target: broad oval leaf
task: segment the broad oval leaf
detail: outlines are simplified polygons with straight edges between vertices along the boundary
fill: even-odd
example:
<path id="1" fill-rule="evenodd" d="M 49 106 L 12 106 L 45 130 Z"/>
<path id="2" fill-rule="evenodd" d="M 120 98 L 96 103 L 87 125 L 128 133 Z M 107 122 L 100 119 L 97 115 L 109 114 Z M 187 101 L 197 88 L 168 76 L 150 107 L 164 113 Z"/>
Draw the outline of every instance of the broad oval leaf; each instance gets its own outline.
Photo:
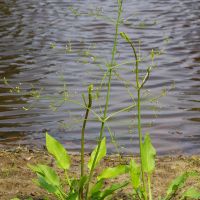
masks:
<path id="1" fill-rule="evenodd" d="M 67 152 L 63 146 L 62 144 L 61 144 L 55 139 L 47 133 L 46 134 L 46 146 L 49 153 L 53 155 L 56 160 L 59 167 L 63 169 L 68 170 L 70 167 L 70 162 L 71 164 L 70 158 Z"/>
<path id="2" fill-rule="evenodd" d="M 36 181 L 37 185 L 44 189 L 50 193 L 58 194 L 57 193 L 59 192 L 58 187 L 52 184 L 48 183 L 44 177 L 40 175 L 38 175 L 38 180 Z"/>
<path id="3" fill-rule="evenodd" d="M 138 165 L 137 164 L 133 159 L 131 159 L 130 164 L 130 174 L 132 187 L 135 189 L 138 189 L 140 186 L 140 179 L 141 171 L 141 167 Z"/>
<path id="4" fill-rule="evenodd" d="M 111 168 L 106 168 L 97 178 L 98 180 L 103 179 L 115 178 L 116 177 L 122 174 L 128 173 L 129 171 L 129 166 L 127 165 L 121 165 Z"/>
<path id="5" fill-rule="evenodd" d="M 62 189 L 59 178 L 56 173 L 53 169 L 45 165 L 38 165 L 34 166 L 30 165 L 28 166 L 38 175 L 38 179 L 34 182 L 42 188 L 48 191 L 49 192 L 54 194 L 59 197 L 60 196 L 61 196 L 65 193 L 62 190 Z"/>
<path id="6" fill-rule="evenodd" d="M 106 147 L 106 138 L 104 137 L 101 142 L 100 147 L 100 149 L 95 163 L 94 168 L 98 165 L 102 158 L 106 155 L 106 150 L 107 152 Z M 96 147 L 93 151 L 91 155 L 90 159 L 88 163 L 88 167 L 91 171 L 92 166 L 97 150 L 98 146 L 96 146 Z"/>
<path id="7" fill-rule="evenodd" d="M 30 167 L 32 171 L 36 172 L 39 176 L 43 177 L 44 180 L 49 184 L 54 185 L 60 187 L 60 182 L 59 178 L 56 173 L 51 167 L 44 165 L 39 164 L 35 166 L 29 165 L 29 167 Z"/>
<path id="8" fill-rule="evenodd" d="M 142 144 L 142 163 L 144 171 L 145 172 L 149 174 L 151 174 L 155 168 L 155 159 L 156 151 L 151 142 L 151 140 L 149 134 L 146 134 L 145 137 L 144 142 Z"/>

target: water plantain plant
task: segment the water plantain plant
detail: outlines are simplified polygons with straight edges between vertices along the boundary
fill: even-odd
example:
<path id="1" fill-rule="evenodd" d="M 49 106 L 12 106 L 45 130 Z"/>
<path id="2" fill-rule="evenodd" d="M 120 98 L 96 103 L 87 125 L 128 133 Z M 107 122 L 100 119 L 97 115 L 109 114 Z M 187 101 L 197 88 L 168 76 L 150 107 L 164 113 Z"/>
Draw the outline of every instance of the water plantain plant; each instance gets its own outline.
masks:
<path id="1" fill-rule="evenodd" d="M 84 101 L 86 110 L 81 133 L 81 175 L 79 179 L 70 179 L 68 173 L 70 165 L 70 158 L 68 154 L 62 145 L 56 140 L 46 133 L 46 146 L 49 153 L 54 156 L 57 162 L 58 167 L 64 170 L 66 179 L 70 189 L 70 191 L 66 193 L 63 188 L 58 177 L 53 169 L 45 165 L 29 166 L 37 174 L 38 178 L 36 182 L 39 186 L 45 189 L 49 192 L 54 194 L 58 199 L 65 200 L 63 199 L 71 200 L 84 199 L 99 200 L 103 200 L 117 190 L 126 186 L 128 182 L 114 184 L 105 189 L 103 186 L 104 180 L 110 178 L 114 178 L 129 171 L 129 166 L 124 165 L 120 165 L 113 168 L 105 168 L 102 172 L 97 178 L 96 182 L 92 184 L 92 180 L 95 168 L 97 167 L 99 163 L 106 154 L 106 138 L 102 136 L 104 133 L 105 123 L 109 118 L 107 115 L 108 107 L 109 103 L 112 74 L 114 63 L 117 45 L 118 35 L 118 29 L 120 22 L 120 18 L 122 11 L 122 0 L 118 0 L 118 16 L 116 22 L 115 34 L 113 47 L 112 51 L 112 55 L 111 62 L 108 68 L 108 75 L 107 92 L 105 105 L 103 115 L 100 119 L 101 123 L 101 127 L 97 146 L 91 154 L 90 159 L 88 163 L 89 174 L 87 175 L 84 174 L 84 167 L 85 163 L 84 160 L 84 138 L 86 125 L 88 118 L 89 113 L 91 109 L 92 103 L 92 85 L 89 86 L 88 91 L 88 104 L 84 98 Z"/>
<path id="2" fill-rule="evenodd" d="M 86 191 L 88 183 L 88 176 L 84 175 L 77 179 L 73 177 L 71 178 L 68 172 L 70 168 L 71 164 L 71 160 L 69 155 L 63 146 L 57 140 L 52 137 L 46 132 L 46 146 L 49 153 L 55 158 L 57 166 L 63 170 L 66 181 L 66 184 L 70 187 L 68 192 L 65 191 L 63 186 L 59 177 L 54 170 L 54 169 L 46 165 L 39 164 L 34 166 L 33 165 L 29 165 L 32 171 L 36 173 L 38 178 L 35 181 L 36 184 L 50 193 L 54 194 L 59 200 L 73 200 L 86 199 Z M 87 195 L 87 199 L 91 199 L 102 200 L 117 190 L 124 187 L 128 185 L 127 181 L 123 183 L 117 183 L 112 185 L 107 188 L 103 188 L 104 182 L 107 179 L 114 178 L 129 171 L 129 165 L 120 165 L 116 167 L 103 169 L 103 170 L 98 176 L 95 183 L 93 183 L 89 190 Z M 104 137 L 101 142 L 100 147 L 100 152 L 98 155 L 94 169 L 96 168 L 100 162 L 106 155 L 106 138 Z M 90 171 L 97 149 L 97 146 L 92 153 L 89 161 L 87 166 Z"/>
<path id="3" fill-rule="evenodd" d="M 132 49 L 135 62 L 135 75 L 137 95 L 138 102 L 137 103 L 137 122 L 138 132 L 140 151 L 140 166 L 132 158 L 129 165 L 130 178 L 133 190 L 133 199 L 149 200 L 153 200 L 152 192 L 151 179 L 152 174 L 155 169 L 155 161 L 156 151 L 151 142 L 150 136 L 147 132 L 143 139 L 141 121 L 141 91 L 145 84 L 149 78 L 151 70 L 151 66 L 147 68 L 146 73 L 141 82 L 140 81 L 139 72 L 139 68 L 140 58 L 139 58 L 134 44 L 130 38 L 126 33 L 122 32 L 120 34 L 123 39 L 129 44 Z M 199 176 L 199 173 L 195 172 L 185 172 L 180 176 L 175 179 L 168 188 L 166 196 L 162 198 L 160 196 L 160 200 L 168 200 L 172 199 L 177 196 L 177 191 L 182 188 L 184 184 L 189 177 L 195 176 Z M 200 193 L 195 187 L 191 187 L 182 194 L 181 199 L 191 198 L 194 199 L 200 199 Z M 154 59 L 154 55 L 152 53 L 152 59 Z"/>
<path id="4" fill-rule="evenodd" d="M 46 165 L 40 164 L 34 166 L 29 164 L 29 168 L 37 174 L 37 180 L 34 182 L 39 186 L 55 196 L 58 200 L 102 200 L 112 196 L 113 193 L 118 190 L 125 187 L 129 184 L 132 186 L 133 192 L 131 196 L 133 200 L 153 200 L 152 190 L 153 188 L 151 183 L 152 175 L 155 169 L 155 161 L 156 151 L 152 144 L 149 133 L 143 136 L 141 124 L 141 92 L 149 77 L 153 66 L 147 67 L 145 77 L 140 77 L 139 63 L 141 62 L 133 42 L 127 34 L 123 32 L 119 33 L 119 25 L 121 21 L 122 6 L 123 0 L 118 0 L 118 15 L 115 26 L 115 32 L 110 65 L 109 63 L 106 75 L 108 80 L 106 84 L 107 90 L 105 102 L 102 116 L 99 115 L 92 110 L 92 93 L 93 87 L 91 84 L 88 89 L 88 102 L 83 94 L 83 96 L 85 111 L 81 133 L 81 153 L 80 176 L 79 178 L 71 177 L 69 170 L 71 166 L 71 161 L 70 156 L 62 144 L 47 133 L 46 134 L 46 147 L 48 151 L 54 158 L 58 168 L 62 169 L 65 179 L 64 184 L 53 168 Z M 106 123 L 110 118 L 120 112 L 128 110 L 137 106 L 137 121 L 140 155 L 140 161 L 139 165 L 134 159 L 131 159 L 129 165 L 120 165 L 110 168 L 103 169 L 101 173 L 94 177 L 94 171 L 98 166 L 101 161 L 106 155 L 106 138 L 104 135 L 104 131 Z M 115 57 L 117 50 L 117 45 L 119 34 L 132 49 L 134 64 L 133 69 L 135 77 L 135 87 L 137 94 L 137 103 L 133 102 L 133 104 L 115 113 L 108 115 L 108 109 L 110 100 L 111 84 L 113 73 L 115 73 Z M 84 145 L 85 141 L 85 131 L 90 111 L 92 111 L 97 117 L 101 124 L 97 145 L 93 151 L 87 164 L 88 171 L 85 168 L 85 149 Z M 171 200 L 178 195 L 178 190 L 182 188 L 187 179 L 194 176 L 199 176 L 199 174 L 195 172 L 185 172 L 174 180 L 169 187 L 165 196 L 160 198 L 159 200 Z M 184 191 L 180 198 L 181 200 L 186 199 L 200 199 L 200 192 L 195 187 L 191 187 Z M 125 173 L 129 174 L 129 179 L 122 183 L 115 183 L 105 188 L 104 181 L 107 179 L 115 178 Z M 153 51 L 151 52 L 152 60 L 154 59 Z M 68 185 L 68 190 L 66 190 L 65 184 Z"/>

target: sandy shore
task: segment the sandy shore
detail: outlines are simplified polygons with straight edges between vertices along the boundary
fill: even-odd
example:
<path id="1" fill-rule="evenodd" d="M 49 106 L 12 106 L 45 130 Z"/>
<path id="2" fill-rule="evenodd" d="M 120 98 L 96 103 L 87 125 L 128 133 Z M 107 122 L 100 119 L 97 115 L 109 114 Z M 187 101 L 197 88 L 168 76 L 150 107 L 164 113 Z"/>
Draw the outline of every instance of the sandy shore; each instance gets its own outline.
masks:
<path id="1" fill-rule="evenodd" d="M 37 177 L 32 173 L 27 166 L 27 164 L 36 164 L 40 163 L 47 164 L 51 166 L 55 166 L 54 160 L 48 155 L 46 151 L 38 150 L 32 150 L 24 148 L 19 148 L 11 150 L 6 150 L 0 149 L 0 200 L 8 200 L 15 197 L 18 197 L 22 199 L 26 199 L 27 197 L 31 197 L 36 200 L 43 199 L 46 197 L 53 199 L 51 195 L 47 193 L 33 184 L 32 180 Z M 158 157 L 156 160 L 156 170 L 153 176 L 153 186 L 152 190 L 153 190 L 154 199 L 158 199 L 159 196 L 164 194 L 168 185 L 169 185 L 173 178 L 185 171 L 189 171 L 194 170 L 200 172 L 200 156 L 180 156 L 169 157 L 171 156 Z M 101 170 L 98 167 L 96 173 L 100 173 L 103 168 L 107 166 L 115 166 L 119 164 L 128 164 L 131 156 L 122 156 L 122 158 L 116 155 L 112 155 L 106 157 L 101 164 Z M 71 176 L 79 176 L 80 160 L 80 156 L 77 154 L 73 154 L 72 159 Z M 111 199 L 130 199 L 131 187 L 128 186 L 126 189 L 119 192 Z M 117 179 L 112 180 L 113 182 L 117 182 L 128 179 L 128 175 L 124 175 Z M 190 180 L 187 184 L 195 183 L 195 180 Z M 86 155 L 86 160 L 88 159 L 89 155 Z M 59 175 L 63 173 L 58 170 Z"/>

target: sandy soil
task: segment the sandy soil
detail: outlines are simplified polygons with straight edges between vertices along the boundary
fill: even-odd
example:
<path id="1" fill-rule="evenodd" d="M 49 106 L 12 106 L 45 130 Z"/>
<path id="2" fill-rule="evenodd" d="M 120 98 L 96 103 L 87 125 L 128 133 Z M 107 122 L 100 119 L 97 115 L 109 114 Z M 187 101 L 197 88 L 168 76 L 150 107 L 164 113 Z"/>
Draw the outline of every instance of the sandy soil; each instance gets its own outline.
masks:
<path id="1" fill-rule="evenodd" d="M 54 160 L 48 155 L 46 151 L 38 150 L 33 150 L 22 148 L 18 148 L 13 150 L 0 150 L 0 200 L 8 200 L 17 197 L 21 199 L 25 199 L 31 197 L 36 200 L 45 199 L 45 197 L 49 197 L 49 199 L 53 199 L 53 197 L 45 192 L 41 189 L 34 185 L 32 181 L 33 178 L 36 178 L 35 174 L 31 172 L 27 166 L 27 164 L 36 164 L 40 163 L 47 164 L 51 166 L 55 166 Z M 156 170 L 153 176 L 153 189 L 152 187 L 154 198 L 157 200 L 159 196 L 164 194 L 169 183 L 178 175 L 185 171 L 189 171 L 194 170 L 200 172 L 200 156 L 192 156 L 188 157 L 184 156 L 176 156 L 172 157 L 166 156 L 164 157 L 158 157 L 156 164 Z M 117 155 L 112 155 L 107 157 L 102 161 L 100 169 L 95 172 L 98 173 L 106 166 L 115 166 L 119 164 L 124 164 L 129 163 L 131 156 L 123 156 L 121 160 Z M 78 176 L 79 172 L 80 156 L 76 154 L 72 154 L 72 164 L 71 171 L 70 175 Z M 124 190 L 117 193 L 112 199 L 122 199 L 126 200 L 130 199 L 131 187 L 127 187 L 125 192 Z M 128 178 L 126 174 L 117 179 L 112 181 L 118 182 Z M 190 180 L 186 185 L 196 184 L 195 180 Z M 89 156 L 87 154 L 86 159 L 87 160 Z M 61 174 L 63 172 L 57 171 Z"/>

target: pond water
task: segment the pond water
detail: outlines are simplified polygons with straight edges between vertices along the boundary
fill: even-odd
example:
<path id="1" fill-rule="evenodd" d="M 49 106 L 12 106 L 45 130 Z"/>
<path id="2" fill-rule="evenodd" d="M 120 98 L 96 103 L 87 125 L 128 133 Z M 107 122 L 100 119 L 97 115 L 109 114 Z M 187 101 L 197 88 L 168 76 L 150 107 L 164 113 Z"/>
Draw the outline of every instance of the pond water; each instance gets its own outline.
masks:
<path id="1" fill-rule="evenodd" d="M 92 82 L 96 90 L 106 70 L 106 63 L 110 62 L 114 30 L 113 19 L 116 19 L 116 1 L 110 0 L 77 1 L 61 0 L 36 0 L 32 1 L 20 0 L 0 1 L 0 79 L 0 147 L 24 145 L 37 146 L 41 147 L 44 143 L 44 136 L 46 130 L 62 142 L 70 151 L 77 151 L 80 147 L 81 118 L 84 114 L 84 110 L 78 105 L 71 103 L 63 103 L 55 112 L 55 105 L 60 104 L 64 93 L 63 84 L 66 83 L 67 94 L 76 101 L 82 101 L 81 94 L 87 92 L 87 86 Z M 196 154 L 200 153 L 200 92 L 199 88 L 200 74 L 200 5 L 199 0 L 177 0 L 161 1 L 157 0 L 141 1 L 132 0 L 124 3 L 123 23 L 119 30 L 128 33 L 137 46 L 141 47 L 141 54 L 144 61 L 140 64 L 142 75 L 151 62 L 149 54 L 153 48 L 160 55 L 155 58 L 156 67 L 152 72 L 151 76 L 143 91 L 142 118 L 143 132 L 149 132 L 159 154 L 169 154 L 173 153 Z M 123 153 L 138 152 L 138 141 L 136 123 L 136 110 L 131 110 L 127 112 L 123 112 L 111 119 L 107 125 L 118 142 L 114 145 L 106 128 L 109 152 L 116 152 L 115 146 Z M 132 101 L 128 91 L 135 93 L 131 86 L 127 88 L 128 82 L 134 83 L 135 75 L 132 71 L 132 64 L 126 64 L 117 68 L 113 77 L 109 114 L 130 105 Z M 92 115 L 86 131 L 86 147 L 89 152 L 94 147 L 99 131 L 100 125 Z M 116 61 L 119 64 L 125 62 L 132 62 L 132 52 L 129 46 L 120 37 Z M 97 111 L 104 105 L 106 89 L 104 84 L 99 99 L 94 101 L 93 109 Z M 29 94 L 41 90 L 41 97 L 35 100 Z M 10 91 L 10 87 L 20 86 L 21 92 Z M 10 85 L 6 85 L 3 81 L 3 76 L 7 79 Z M 156 98 L 162 96 L 157 102 Z"/>

